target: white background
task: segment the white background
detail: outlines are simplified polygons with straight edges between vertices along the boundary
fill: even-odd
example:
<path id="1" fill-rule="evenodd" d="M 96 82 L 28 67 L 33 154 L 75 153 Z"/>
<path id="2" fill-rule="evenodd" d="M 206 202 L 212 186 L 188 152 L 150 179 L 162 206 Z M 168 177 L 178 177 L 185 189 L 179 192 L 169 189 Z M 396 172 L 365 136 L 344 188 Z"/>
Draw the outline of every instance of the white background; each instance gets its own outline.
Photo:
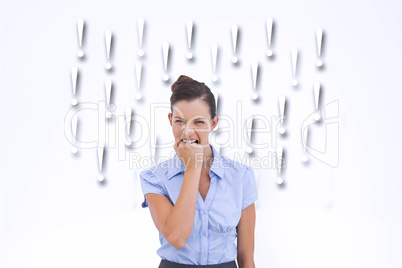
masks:
<path id="1" fill-rule="evenodd" d="M 157 267 L 160 259 L 155 252 L 159 246 L 158 233 L 147 209 L 141 208 L 142 196 L 137 169 L 129 165 L 128 157 L 119 160 L 117 147 L 106 149 L 103 166 L 104 184 L 97 182 L 99 171 L 96 149 L 80 149 L 76 157 L 70 153 L 71 145 L 64 128 L 64 119 L 71 106 L 72 92 L 70 70 L 73 65 L 80 69 L 77 96 L 79 103 L 105 101 L 104 80 L 113 80 L 112 102 L 117 106 L 114 116 L 122 115 L 126 106 L 131 106 L 134 113 L 150 119 L 150 103 L 169 103 L 171 83 L 181 74 L 189 75 L 219 92 L 219 113 L 235 117 L 237 101 L 242 103 L 242 123 L 248 115 L 278 116 L 278 95 L 286 95 L 288 105 L 285 125 L 288 135 L 277 139 L 286 152 L 285 187 L 278 187 L 275 182 L 278 175 L 275 167 L 255 169 L 259 192 L 255 242 L 255 262 L 257 267 L 401 267 L 400 251 L 402 235 L 401 226 L 402 183 L 398 174 L 402 152 L 400 120 L 402 112 L 400 103 L 401 21 L 399 14 L 402 6 L 395 1 L 253 1 L 237 2 L 207 1 L 8 1 L 0 8 L 1 166 L 1 267 Z M 339 100 L 339 165 L 334 168 L 312 157 L 306 166 L 299 161 L 303 153 L 300 137 L 300 124 L 314 109 L 312 84 L 318 80 L 322 87 L 321 107 L 335 100 Z M 98 117 L 95 111 L 85 111 L 79 114 L 78 139 L 89 141 L 97 139 Z M 165 110 L 159 111 L 155 120 L 158 143 L 168 143 L 173 138 Z M 324 147 L 325 123 L 314 125 L 310 131 L 310 146 L 317 148 Z M 192 50 L 196 57 L 195 62 L 188 62 L 185 56 L 188 50 L 185 23 L 190 18 L 195 23 Z M 294 88 L 289 84 L 292 78 L 290 52 L 291 47 L 300 49 L 297 77 L 301 86 Z M 317 56 L 315 33 L 317 26 L 324 29 L 322 58 L 326 69 L 320 70 L 315 67 Z M 258 103 L 249 100 L 252 89 L 251 63 L 254 59 L 259 62 Z M 235 22 L 240 28 L 237 51 L 240 62 L 237 67 L 232 64 L 231 26 Z M 268 17 L 275 19 L 271 46 L 276 56 L 272 60 L 265 56 L 268 44 L 264 21 Z M 163 73 L 162 45 L 165 41 L 170 43 L 169 68 L 170 82 L 166 84 L 161 80 Z M 104 36 L 106 29 L 113 32 L 111 60 L 114 72 L 105 71 L 106 55 Z M 86 54 L 85 61 L 76 57 L 79 48 L 76 22 L 81 16 L 85 21 L 83 48 Z M 136 88 L 135 64 L 141 60 L 143 68 L 140 90 L 144 97 L 142 103 L 135 100 Z M 216 73 L 220 83 L 211 82 L 213 71 L 210 48 L 212 43 L 218 43 L 219 53 Z M 137 20 L 140 16 L 145 19 L 143 47 L 146 57 L 137 57 L 139 46 Z M 244 155 L 245 142 L 235 147 L 221 150 L 222 154 L 232 158 L 237 153 Z M 136 149 L 127 148 L 126 152 L 150 157 L 149 141 L 146 146 Z M 272 134 L 253 133 L 255 143 L 272 140 Z M 275 151 L 274 147 L 256 150 L 253 157 L 257 159 Z M 158 157 L 169 157 L 171 150 L 167 149 L 157 151 Z M 133 126 L 132 140 L 144 132 Z M 107 122 L 111 129 L 117 129 L 115 116 Z M 227 137 L 223 134 L 218 137 L 223 140 Z"/>

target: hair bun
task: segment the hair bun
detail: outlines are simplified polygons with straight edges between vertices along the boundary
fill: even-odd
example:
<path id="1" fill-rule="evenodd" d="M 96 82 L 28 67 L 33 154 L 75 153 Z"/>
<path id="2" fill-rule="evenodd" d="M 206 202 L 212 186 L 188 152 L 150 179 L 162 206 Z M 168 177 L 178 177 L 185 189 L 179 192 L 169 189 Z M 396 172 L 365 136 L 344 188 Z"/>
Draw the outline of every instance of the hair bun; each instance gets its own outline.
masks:
<path id="1" fill-rule="evenodd" d="M 184 75 L 180 75 L 178 79 L 173 83 L 171 87 L 171 91 L 173 92 L 177 85 L 178 86 L 180 84 L 184 83 L 188 81 L 195 81 L 192 78 Z"/>

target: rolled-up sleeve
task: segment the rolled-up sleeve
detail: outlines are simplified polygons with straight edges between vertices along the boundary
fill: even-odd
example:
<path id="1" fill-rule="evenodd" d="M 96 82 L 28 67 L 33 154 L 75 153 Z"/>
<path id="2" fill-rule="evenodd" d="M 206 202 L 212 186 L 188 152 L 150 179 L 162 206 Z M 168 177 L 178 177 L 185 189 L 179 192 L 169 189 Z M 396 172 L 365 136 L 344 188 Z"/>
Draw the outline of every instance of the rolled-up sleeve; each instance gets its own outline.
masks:
<path id="1" fill-rule="evenodd" d="M 144 202 L 142 203 L 142 207 L 144 208 L 148 207 L 148 204 L 145 197 L 145 194 L 150 193 L 154 193 L 163 195 L 167 196 L 165 189 L 161 186 L 161 184 L 158 179 L 151 171 L 147 170 L 143 170 L 140 174 L 140 178 L 141 186 L 144 197 Z"/>
<path id="2" fill-rule="evenodd" d="M 249 167 L 248 166 L 244 174 L 242 184 L 243 182 L 243 195 L 242 210 L 244 209 L 253 203 L 257 200 L 258 200 L 258 193 L 257 188 L 256 181 L 253 169 Z"/>

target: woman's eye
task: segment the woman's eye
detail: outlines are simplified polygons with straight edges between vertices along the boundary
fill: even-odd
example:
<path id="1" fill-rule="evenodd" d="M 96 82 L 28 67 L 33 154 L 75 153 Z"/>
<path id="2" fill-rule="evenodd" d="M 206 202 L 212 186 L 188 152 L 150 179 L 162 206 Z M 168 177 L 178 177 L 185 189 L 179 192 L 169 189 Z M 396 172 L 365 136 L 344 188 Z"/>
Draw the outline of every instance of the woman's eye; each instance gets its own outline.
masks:
<path id="1" fill-rule="evenodd" d="M 184 121 L 182 120 L 177 120 L 174 122 L 180 123 L 184 123 Z M 197 121 L 194 123 L 201 124 L 205 122 L 202 121 Z"/>

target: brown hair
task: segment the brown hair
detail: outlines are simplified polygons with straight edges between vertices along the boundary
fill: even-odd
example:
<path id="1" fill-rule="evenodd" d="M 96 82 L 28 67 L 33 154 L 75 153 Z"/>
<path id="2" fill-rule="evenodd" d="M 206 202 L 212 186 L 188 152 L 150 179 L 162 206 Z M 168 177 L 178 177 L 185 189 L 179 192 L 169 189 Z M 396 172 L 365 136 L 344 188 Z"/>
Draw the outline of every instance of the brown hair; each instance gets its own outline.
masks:
<path id="1" fill-rule="evenodd" d="M 173 113 L 172 107 L 177 101 L 182 100 L 191 101 L 199 98 L 207 103 L 210 109 L 211 119 L 215 118 L 216 112 L 216 105 L 215 98 L 209 87 L 205 85 L 205 83 L 197 81 L 189 77 L 184 75 L 180 75 L 180 77 L 172 84 L 171 88 L 172 94 L 170 99 L 171 105 L 171 110 Z"/>

